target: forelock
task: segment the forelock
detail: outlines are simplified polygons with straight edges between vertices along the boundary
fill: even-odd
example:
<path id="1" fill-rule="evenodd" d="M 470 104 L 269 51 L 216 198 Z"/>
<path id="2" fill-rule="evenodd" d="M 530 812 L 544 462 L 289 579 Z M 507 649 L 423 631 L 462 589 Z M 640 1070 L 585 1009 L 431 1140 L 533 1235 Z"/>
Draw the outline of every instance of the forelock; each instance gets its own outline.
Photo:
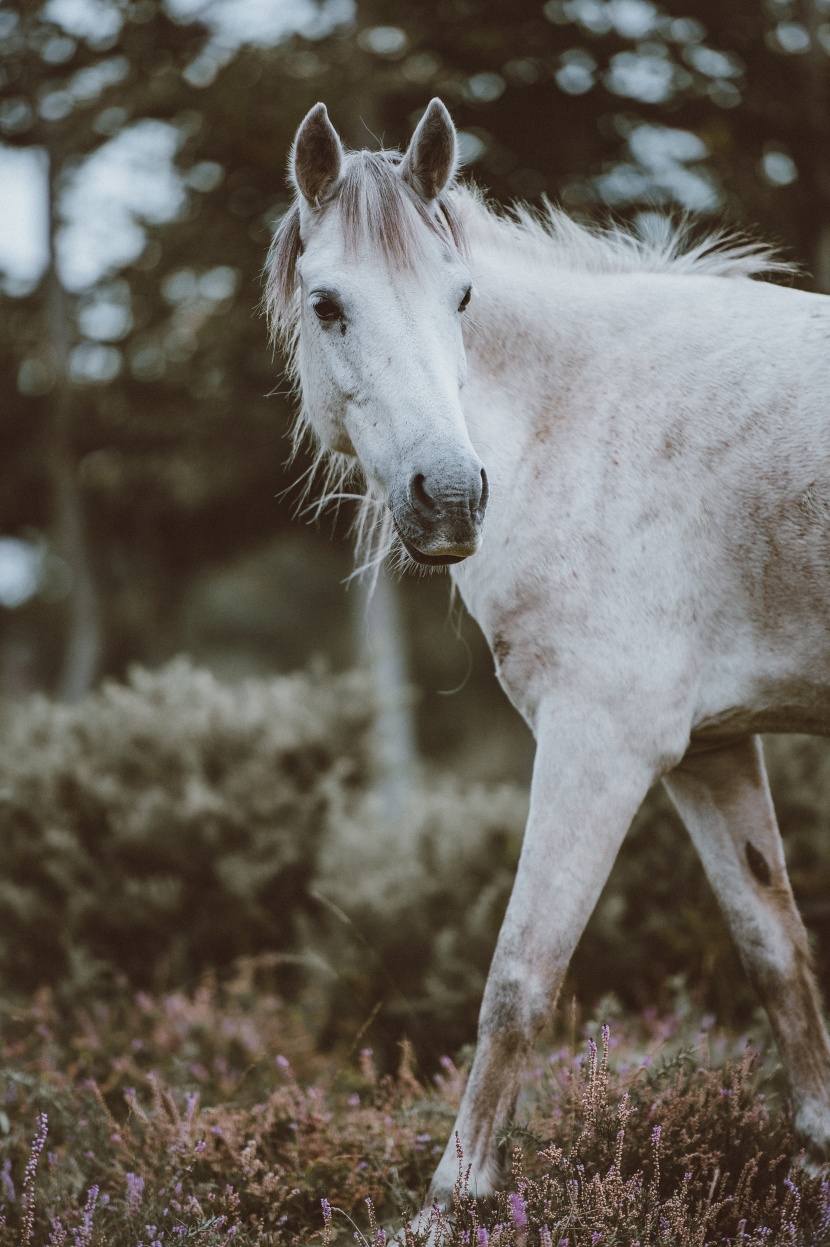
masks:
<path id="1" fill-rule="evenodd" d="M 333 204 L 334 211 L 339 211 L 346 247 L 353 253 L 368 244 L 378 251 L 387 262 L 399 267 L 412 267 L 423 254 L 423 245 L 427 234 L 436 235 L 456 251 L 463 247 L 462 234 L 448 197 L 442 197 L 428 206 L 401 177 L 398 170 L 401 158 L 398 153 L 361 151 L 349 155 Z"/>

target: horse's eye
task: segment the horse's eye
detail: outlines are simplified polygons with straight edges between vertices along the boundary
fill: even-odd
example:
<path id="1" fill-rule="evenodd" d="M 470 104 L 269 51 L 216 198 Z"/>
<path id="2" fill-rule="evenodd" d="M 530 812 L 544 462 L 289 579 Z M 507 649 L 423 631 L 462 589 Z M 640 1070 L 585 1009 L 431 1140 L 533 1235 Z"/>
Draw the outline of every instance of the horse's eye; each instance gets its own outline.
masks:
<path id="1" fill-rule="evenodd" d="M 459 305 L 458 310 L 460 312 L 464 312 L 468 306 L 470 302 L 472 292 L 472 288 L 468 287 Z"/>
<path id="2" fill-rule="evenodd" d="M 315 301 L 312 306 L 315 313 L 319 320 L 326 322 L 332 322 L 341 319 L 343 314 L 341 309 L 335 301 L 330 298 L 322 297 Z"/>

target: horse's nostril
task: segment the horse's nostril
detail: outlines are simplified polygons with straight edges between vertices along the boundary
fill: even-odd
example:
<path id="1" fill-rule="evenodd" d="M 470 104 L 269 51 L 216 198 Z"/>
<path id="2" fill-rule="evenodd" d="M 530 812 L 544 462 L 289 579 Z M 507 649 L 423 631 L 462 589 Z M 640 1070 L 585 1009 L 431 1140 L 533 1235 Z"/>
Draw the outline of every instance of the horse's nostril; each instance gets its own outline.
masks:
<path id="1" fill-rule="evenodd" d="M 489 483 L 486 471 L 482 466 L 480 475 L 481 477 L 481 491 L 477 507 L 478 514 L 482 517 L 487 506 L 489 495 Z"/>
<path id="2" fill-rule="evenodd" d="M 416 509 L 425 512 L 429 512 L 433 510 L 435 506 L 435 500 L 429 492 L 427 488 L 425 476 L 420 473 L 413 475 L 410 485 L 410 498 L 413 505 Z"/>

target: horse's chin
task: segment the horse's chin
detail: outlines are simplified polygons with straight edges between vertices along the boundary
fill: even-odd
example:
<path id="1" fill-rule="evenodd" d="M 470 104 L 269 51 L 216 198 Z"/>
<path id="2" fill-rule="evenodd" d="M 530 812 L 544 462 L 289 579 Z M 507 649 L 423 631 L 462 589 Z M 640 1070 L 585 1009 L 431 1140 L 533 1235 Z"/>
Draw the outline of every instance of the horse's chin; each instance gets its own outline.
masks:
<path id="1" fill-rule="evenodd" d="M 413 561 L 422 566 L 429 567 L 449 566 L 463 561 L 468 555 L 447 554 L 443 555 L 432 555 L 421 552 L 405 538 L 396 524 L 396 531 L 406 551 Z"/>

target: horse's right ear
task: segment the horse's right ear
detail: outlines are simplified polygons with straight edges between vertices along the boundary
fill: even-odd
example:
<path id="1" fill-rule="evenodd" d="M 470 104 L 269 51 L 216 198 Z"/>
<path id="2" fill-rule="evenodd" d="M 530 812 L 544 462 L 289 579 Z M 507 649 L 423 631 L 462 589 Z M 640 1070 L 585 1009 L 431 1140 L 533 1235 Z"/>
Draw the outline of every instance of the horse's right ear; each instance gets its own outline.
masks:
<path id="1" fill-rule="evenodd" d="M 292 180 L 297 190 L 311 206 L 318 206 L 340 177 L 343 160 L 343 150 L 338 136 L 329 119 L 325 105 L 319 102 L 308 113 L 298 129 L 291 155 L 290 170 Z"/>

